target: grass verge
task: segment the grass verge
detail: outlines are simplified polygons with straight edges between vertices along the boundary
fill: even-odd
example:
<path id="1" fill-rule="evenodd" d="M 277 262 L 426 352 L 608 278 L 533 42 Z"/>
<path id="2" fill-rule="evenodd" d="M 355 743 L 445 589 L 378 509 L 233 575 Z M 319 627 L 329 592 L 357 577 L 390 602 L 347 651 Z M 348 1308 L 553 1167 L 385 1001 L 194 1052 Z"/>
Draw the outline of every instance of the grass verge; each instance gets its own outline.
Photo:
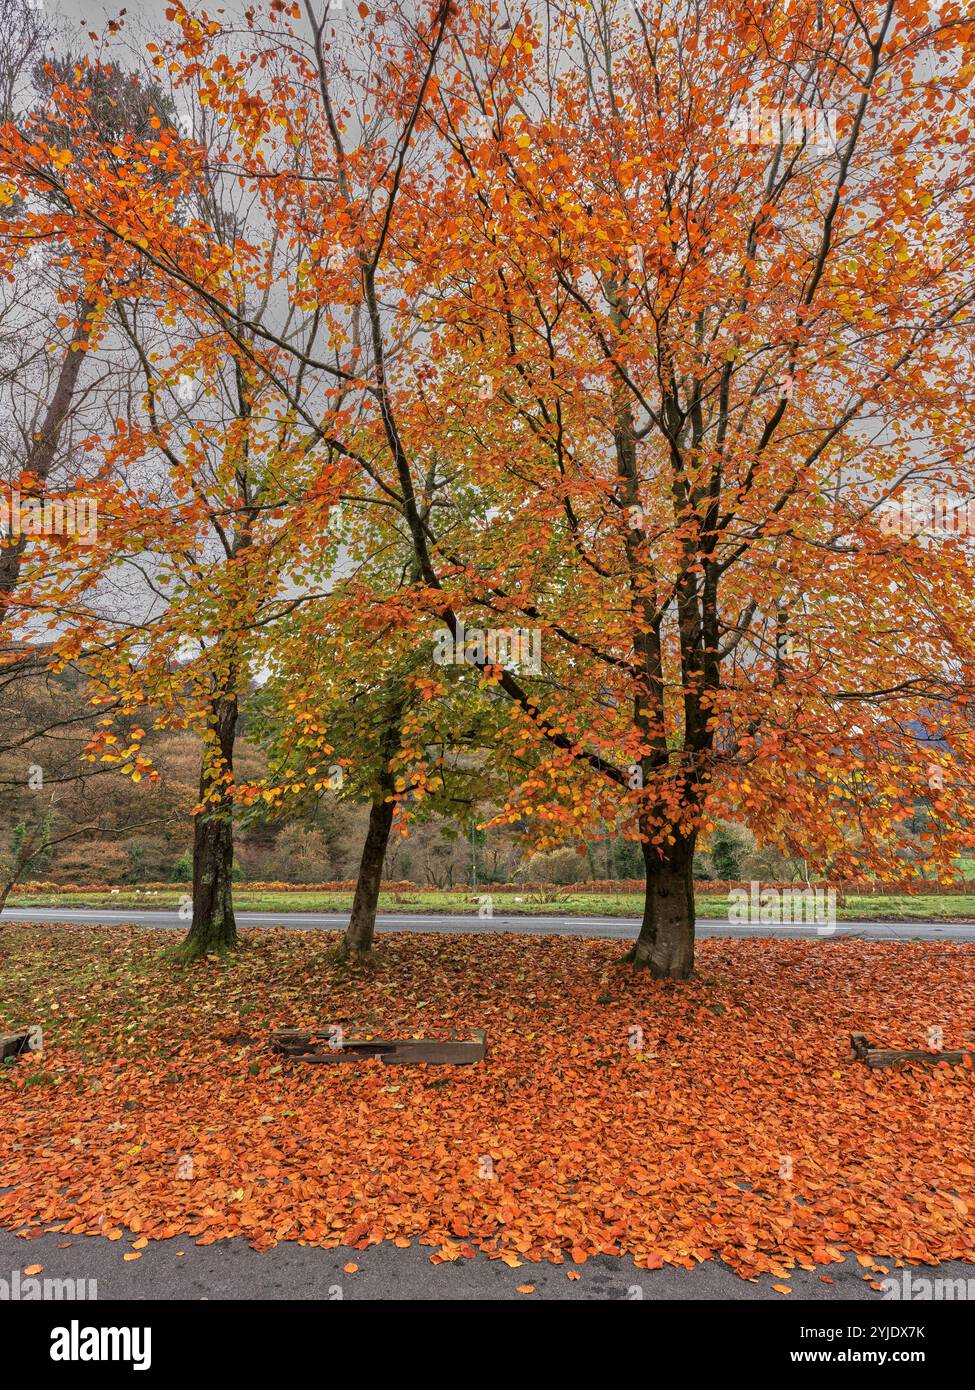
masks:
<path id="1" fill-rule="evenodd" d="M 958 895 L 906 895 L 850 896 L 837 909 L 838 920 L 950 920 L 975 921 L 975 897 Z M 640 918 L 643 908 L 642 896 L 631 893 L 607 894 L 573 894 L 569 891 L 556 897 L 534 893 L 493 895 L 493 909 L 497 915 L 538 915 Z M 149 893 L 136 890 L 114 894 L 102 892 L 34 895 L 12 893 L 7 903 L 12 907 L 77 907 L 174 911 L 186 900 L 187 890 L 176 888 Z M 235 908 L 241 912 L 350 912 L 352 893 L 302 892 L 254 892 L 243 883 L 234 890 Z M 423 890 L 412 893 L 383 893 L 378 907 L 382 913 L 476 913 L 483 896 L 479 893 Z M 725 897 L 699 896 L 695 905 L 700 919 L 725 919 L 729 905 Z"/>

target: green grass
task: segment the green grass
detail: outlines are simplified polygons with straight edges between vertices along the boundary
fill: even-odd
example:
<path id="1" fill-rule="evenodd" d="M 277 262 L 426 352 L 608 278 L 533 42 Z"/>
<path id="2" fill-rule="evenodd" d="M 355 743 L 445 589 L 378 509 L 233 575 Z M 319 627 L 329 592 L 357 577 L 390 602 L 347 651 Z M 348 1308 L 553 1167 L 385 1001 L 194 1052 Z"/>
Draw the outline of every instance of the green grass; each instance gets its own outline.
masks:
<path id="1" fill-rule="evenodd" d="M 642 913 L 642 896 L 633 893 L 575 894 L 548 896 L 526 891 L 522 893 L 495 893 L 492 906 L 496 915 L 539 915 L 617 917 L 639 917 Z M 836 910 L 839 920 L 975 920 L 975 896 L 913 895 L 851 896 Z M 10 907 L 108 907 L 118 909 L 176 909 L 187 895 L 188 889 L 179 885 L 153 893 L 140 893 L 134 889 L 113 894 L 104 892 L 33 895 L 11 894 Z M 351 892 L 257 892 L 239 884 L 235 891 L 235 907 L 242 912 L 348 912 L 351 907 Z M 418 890 L 414 893 L 383 893 L 378 908 L 385 913 L 475 912 L 482 898 L 479 893 Z M 697 897 L 697 914 L 701 918 L 726 918 L 728 903 L 722 895 Z"/>

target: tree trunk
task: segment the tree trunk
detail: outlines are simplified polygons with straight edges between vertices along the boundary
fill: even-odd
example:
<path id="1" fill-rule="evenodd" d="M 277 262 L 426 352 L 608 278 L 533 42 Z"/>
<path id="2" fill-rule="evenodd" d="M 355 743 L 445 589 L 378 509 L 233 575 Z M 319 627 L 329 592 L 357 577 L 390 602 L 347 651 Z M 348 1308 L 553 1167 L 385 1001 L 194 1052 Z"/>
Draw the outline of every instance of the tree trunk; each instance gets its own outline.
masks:
<path id="1" fill-rule="evenodd" d="M 625 958 L 638 967 L 649 968 L 654 977 L 685 980 L 691 976 L 694 962 L 695 919 L 692 871 L 695 839 L 677 839 L 674 845 L 666 847 L 665 857 L 661 856 L 656 847 L 648 843 L 642 844 L 646 871 L 646 887 L 644 916 L 637 942 Z"/>
<path id="2" fill-rule="evenodd" d="M 55 462 L 63 430 L 69 415 L 85 353 L 83 347 L 91 327 L 88 321 L 92 306 L 88 301 L 80 300 L 77 309 L 77 324 L 72 339 L 61 362 L 53 394 L 42 422 L 27 453 L 22 466 L 24 473 L 33 480 L 24 490 L 27 496 L 39 495 L 44 490 Z M 16 586 L 28 537 L 21 534 L 0 549 L 0 613 Z"/>
<path id="3" fill-rule="evenodd" d="M 341 945 L 341 953 L 344 957 L 357 959 L 369 953 L 372 947 L 383 866 L 393 820 L 394 805 L 379 794 L 371 804 L 368 829 L 362 853 L 350 921 Z"/>
<path id="4" fill-rule="evenodd" d="M 234 851 L 233 832 L 233 801 L 227 789 L 227 779 L 232 776 L 234 747 L 238 710 L 236 698 L 222 698 L 215 702 L 213 726 L 214 740 L 205 750 L 200 785 L 200 800 L 206 804 L 194 821 L 192 923 L 182 948 L 184 955 L 191 958 L 235 948 L 238 942 L 232 897 Z"/>
<path id="5" fill-rule="evenodd" d="M 14 873 L 7 880 L 0 888 L 0 914 L 4 909 L 8 898 L 17 881 L 18 874 Z"/>
<path id="6" fill-rule="evenodd" d="M 371 805 L 367 834 L 361 858 L 350 922 L 340 947 L 340 957 L 358 959 L 370 953 L 375 933 L 375 921 L 385 856 L 389 841 L 395 808 L 391 799 L 395 790 L 395 780 L 390 765 L 402 744 L 402 723 L 406 700 L 402 695 L 394 697 L 386 712 L 380 744 L 380 769 L 377 787 Z"/>
<path id="7" fill-rule="evenodd" d="M 20 849 L 5 881 L 0 888 L 0 914 L 4 910 L 8 897 L 29 863 L 46 847 L 37 843 L 47 822 L 46 818 L 35 824 L 33 833 L 28 834 L 25 826 L 24 837 Z"/>

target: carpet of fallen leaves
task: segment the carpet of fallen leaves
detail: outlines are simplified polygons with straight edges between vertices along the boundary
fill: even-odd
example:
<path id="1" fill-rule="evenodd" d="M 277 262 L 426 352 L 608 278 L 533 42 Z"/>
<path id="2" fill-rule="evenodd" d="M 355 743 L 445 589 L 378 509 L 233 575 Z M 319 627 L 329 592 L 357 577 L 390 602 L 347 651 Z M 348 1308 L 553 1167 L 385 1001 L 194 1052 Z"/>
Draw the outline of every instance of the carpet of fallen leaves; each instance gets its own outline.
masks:
<path id="1" fill-rule="evenodd" d="M 381 937 L 376 969 L 350 974 L 332 963 L 330 934 L 279 930 L 248 934 L 238 957 L 183 966 L 172 958 L 172 937 L 145 929 L 15 926 L 0 931 L 0 1028 L 42 1024 L 46 1051 L 0 1067 L 0 1225 L 25 1232 L 99 1233 L 145 1250 L 145 1241 L 182 1235 L 206 1244 L 242 1233 L 260 1250 L 286 1239 L 319 1246 L 421 1243 L 440 1261 L 485 1252 L 508 1261 L 580 1261 L 597 1253 L 631 1253 L 644 1269 L 720 1257 L 745 1277 L 822 1265 L 857 1251 L 862 1263 L 975 1259 L 975 1169 L 972 1157 L 975 1080 L 971 1069 L 940 1066 L 874 1073 L 849 1057 L 851 1030 L 891 1046 L 925 1046 L 939 1027 L 946 1047 L 970 1045 L 975 1037 L 975 946 L 903 942 L 708 940 L 699 943 L 697 980 L 687 985 L 664 984 L 616 966 L 620 943 L 554 937 L 405 935 Z M 427 1035 L 486 1026 L 489 1057 L 473 1067 L 385 1067 L 377 1060 L 333 1068 L 283 1061 L 266 1046 L 269 1029 L 340 1021 Z"/>

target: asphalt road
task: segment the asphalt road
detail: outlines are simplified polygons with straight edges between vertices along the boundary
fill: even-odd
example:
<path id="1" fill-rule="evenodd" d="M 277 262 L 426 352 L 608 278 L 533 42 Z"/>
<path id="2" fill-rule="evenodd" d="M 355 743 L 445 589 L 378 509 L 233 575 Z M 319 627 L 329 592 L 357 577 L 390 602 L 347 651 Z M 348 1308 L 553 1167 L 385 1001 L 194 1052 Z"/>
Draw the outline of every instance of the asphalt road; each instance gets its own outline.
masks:
<path id="1" fill-rule="evenodd" d="M 40 1263 L 40 1279 L 96 1280 L 96 1299 L 149 1300 L 528 1300 L 618 1301 L 659 1300 L 782 1301 L 772 1285 L 783 1280 L 771 1274 L 748 1282 L 717 1261 L 702 1263 L 689 1270 L 667 1267 L 654 1271 L 638 1270 L 630 1258 L 597 1256 L 580 1265 L 523 1262 L 517 1269 L 483 1256 L 435 1265 L 430 1260 L 433 1249 L 416 1245 L 401 1250 L 387 1242 L 361 1251 L 347 1247 L 325 1250 L 284 1242 L 268 1252 L 253 1252 L 243 1237 L 200 1248 L 187 1236 L 148 1244 L 138 1261 L 122 1260 L 131 1248 L 129 1239 L 112 1242 L 101 1237 L 74 1237 L 64 1250 L 65 1237 L 49 1233 L 28 1241 L 11 1232 L 0 1232 L 0 1278 L 11 1282 L 14 1272 Z M 873 1289 L 869 1284 L 886 1278 L 881 1272 L 867 1274 L 851 1255 L 843 1262 L 812 1271 L 794 1270 L 788 1281 L 796 1298 L 820 1302 L 904 1300 L 904 1279 L 963 1280 L 968 1299 L 975 1297 L 975 1265 L 956 1262 L 898 1270 L 888 1265 L 895 1288 Z M 518 1286 L 533 1285 L 533 1295 L 519 1294 Z M 577 1281 L 566 1278 L 569 1268 L 579 1273 Z M 359 1266 L 353 1274 L 344 1269 L 349 1262 Z M 924 1290 L 907 1284 L 908 1294 Z M 959 1286 L 952 1296 L 965 1298 Z"/>
<path id="2" fill-rule="evenodd" d="M 400 914 L 381 914 L 376 921 L 379 932 L 413 931 L 443 933 L 488 932 L 635 939 L 639 929 L 638 919 L 620 918 L 497 915 L 480 919 L 476 914 Z M 879 922 L 839 921 L 832 927 L 828 925 L 744 925 L 727 921 L 698 919 L 698 937 L 850 937 L 873 940 L 975 941 L 975 922 Z M 149 911 L 130 909 L 6 908 L 0 916 L 2 920 L 101 925 L 130 924 L 151 927 L 186 929 L 188 922 L 175 911 Z M 238 927 L 279 927 L 340 931 L 348 924 L 348 913 L 264 912 L 236 912 Z"/>

